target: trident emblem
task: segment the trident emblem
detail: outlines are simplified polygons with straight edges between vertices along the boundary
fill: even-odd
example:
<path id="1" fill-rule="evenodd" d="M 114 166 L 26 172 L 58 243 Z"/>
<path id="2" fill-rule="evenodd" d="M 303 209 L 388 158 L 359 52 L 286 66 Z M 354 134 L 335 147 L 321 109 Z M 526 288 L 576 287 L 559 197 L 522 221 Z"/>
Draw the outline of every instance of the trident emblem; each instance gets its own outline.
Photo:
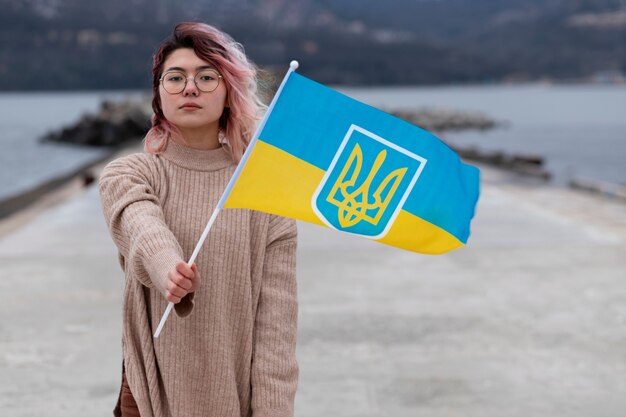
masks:
<path id="1" fill-rule="evenodd" d="M 407 171 L 406 167 L 395 170 L 385 178 L 370 197 L 370 189 L 373 180 L 386 158 L 387 151 L 383 150 L 379 152 L 365 180 L 357 187 L 356 182 L 363 166 L 363 154 L 358 142 L 354 147 L 346 163 L 332 188 L 326 201 L 337 206 L 339 210 L 337 217 L 342 228 L 353 226 L 361 221 L 367 221 L 373 225 L 377 225 Z M 349 170 L 352 170 L 351 177 L 347 178 Z M 367 214 L 374 211 L 374 215 Z M 382 197 L 386 189 L 386 195 Z"/>
<path id="2" fill-rule="evenodd" d="M 426 159 L 401 147 L 394 143 L 356 125 L 351 125 L 348 130 L 331 163 L 312 197 L 312 208 L 319 218 L 329 227 L 375 239 L 381 238 L 388 232 L 413 188 L 426 163 Z"/>

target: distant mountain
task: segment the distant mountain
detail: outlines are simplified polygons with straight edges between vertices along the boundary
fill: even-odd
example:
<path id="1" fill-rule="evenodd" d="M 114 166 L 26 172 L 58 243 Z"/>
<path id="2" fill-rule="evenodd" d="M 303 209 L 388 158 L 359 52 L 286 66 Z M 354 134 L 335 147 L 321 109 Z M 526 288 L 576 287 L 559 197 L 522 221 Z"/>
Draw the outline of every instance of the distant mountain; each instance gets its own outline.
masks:
<path id="1" fill-rule="evenodd" d="M 109 0 L 97 3 L 80 0 L 0 0 L 0 90 L 148 88 L 151 56 L 157 44 L 169 34 L 174 23 L 183 20 L 205 21 L 224 29 L 244 45 L 248 54 L 261 66 L 283 72 L 291 58 L 301 61 L 301 72 L 322 82 L 334 84 L 425 84 L 535 80 L 622 79 L 626 69 L 626 0 L 251 0 Z"/>

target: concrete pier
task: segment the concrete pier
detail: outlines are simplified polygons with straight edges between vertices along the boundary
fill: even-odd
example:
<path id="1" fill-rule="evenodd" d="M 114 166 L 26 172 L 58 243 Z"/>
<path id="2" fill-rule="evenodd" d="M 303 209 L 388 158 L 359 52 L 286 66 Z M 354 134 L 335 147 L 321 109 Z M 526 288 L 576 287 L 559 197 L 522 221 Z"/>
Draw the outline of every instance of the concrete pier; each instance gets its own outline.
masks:
<path id="1" fill-rule="evenodd" d="M 490 417 L 622 417 L 626 406 L 626 203 L 538 183 L 529 183 L 507 173 L 483 167 L 482 194 L 468 247 L 443 256 L 419 255 L 301 223 L 298 262 L 300 308 L 298 354 L 301 371 L 295 412 L 298 417 L 457 417 L 461 416 Z M 67 197 L 15 224 L 0 224 L 0 295 L 0 414 L 8 416 L 110 416 L 119 388 L 121 365 L 121 304 L 123 276 L 101 214 L 96 187 L 70 192 Z"/>

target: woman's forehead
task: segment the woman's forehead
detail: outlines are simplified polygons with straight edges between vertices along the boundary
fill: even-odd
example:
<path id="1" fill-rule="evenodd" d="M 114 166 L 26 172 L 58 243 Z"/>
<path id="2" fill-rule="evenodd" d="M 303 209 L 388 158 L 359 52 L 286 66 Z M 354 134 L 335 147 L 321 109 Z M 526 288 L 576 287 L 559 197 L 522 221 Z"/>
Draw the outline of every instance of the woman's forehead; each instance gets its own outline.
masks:
<path id="1" fill-rule="evenodd" d="M 195 70 L 201 67 L 214 67 L 212 64 L 202 59 L 196 55 L 193 49 L 189 48 L 181 48 L 173 51 L 167 58 L 164 63 L 163 69 L 166 71 L 173 67 L 181 68 L 190 71 Z"/>

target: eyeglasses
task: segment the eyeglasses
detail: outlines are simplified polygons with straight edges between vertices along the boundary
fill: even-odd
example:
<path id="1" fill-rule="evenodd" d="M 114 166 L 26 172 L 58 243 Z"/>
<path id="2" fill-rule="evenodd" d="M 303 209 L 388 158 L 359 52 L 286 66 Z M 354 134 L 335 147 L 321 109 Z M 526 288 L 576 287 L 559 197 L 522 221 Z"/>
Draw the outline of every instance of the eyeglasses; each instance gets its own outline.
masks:
<path id="1" fill-rule="evenodd" d="M 187 85 L 188 79 L 193 79 L 195 85 L 200 91 L 209 93 L 217 89 L 222 76 L 212 69 L 200 70 L 194 77 L 188 77 L 183 73 L 179 71 L 168 71 L 159 79 L 165 91 L 171 94 L 178 94 L 184 91 Z"/>

